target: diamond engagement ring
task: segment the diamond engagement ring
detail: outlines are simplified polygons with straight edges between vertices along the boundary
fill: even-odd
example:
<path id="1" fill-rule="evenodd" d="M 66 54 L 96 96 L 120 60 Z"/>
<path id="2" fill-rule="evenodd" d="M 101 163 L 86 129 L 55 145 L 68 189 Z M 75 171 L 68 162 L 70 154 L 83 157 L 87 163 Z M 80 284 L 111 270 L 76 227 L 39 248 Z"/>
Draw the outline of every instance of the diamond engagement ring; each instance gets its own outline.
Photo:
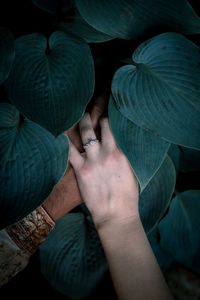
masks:
<path id="1" fill-rule="evenodd" d="M 88 140 L 84 145 L 83 143 L 83 147 L 84 149 L 91 145 L 93 145 L 100 142 L 99 141 L 99 140 L 95 138 L 92 138 L 88 139 Z"/>

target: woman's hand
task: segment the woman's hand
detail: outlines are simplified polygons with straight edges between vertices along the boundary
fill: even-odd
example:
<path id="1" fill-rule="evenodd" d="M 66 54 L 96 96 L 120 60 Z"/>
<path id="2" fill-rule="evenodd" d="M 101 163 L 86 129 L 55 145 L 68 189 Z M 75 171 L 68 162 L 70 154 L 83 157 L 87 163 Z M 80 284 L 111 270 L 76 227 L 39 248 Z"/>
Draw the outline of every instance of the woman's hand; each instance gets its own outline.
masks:
<path id="1" fill-rule="evenodd" d="M 69 159 L 74 169 L 80 191 L 84 201 L 91 213 L 96 226 L 99 227 L 106 222 L 122 222 L 139 217 L 138 206 L 138 183 L 131 167 L 125 155 L 118 149 L 108 123 L 108 119 L 105 118 L 100 121 L 101 133 L 101 142 L 85 147 L 86 154 L 82 156 L 72 142 L 70 142 L 70 154 Z M 79 124 L 80 134 L 82 139 L 83 145 L 88 142 L 88 140 L 96 138 L 91 119 L 89 114 L 87 112 Z"/>

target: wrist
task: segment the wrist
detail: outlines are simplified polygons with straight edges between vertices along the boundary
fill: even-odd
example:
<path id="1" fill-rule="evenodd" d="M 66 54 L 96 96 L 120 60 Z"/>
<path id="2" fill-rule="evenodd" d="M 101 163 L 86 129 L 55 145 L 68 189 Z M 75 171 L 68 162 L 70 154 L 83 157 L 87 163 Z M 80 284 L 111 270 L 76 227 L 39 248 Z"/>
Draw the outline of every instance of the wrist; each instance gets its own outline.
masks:
<path id="1" fill-rule="evenodd" d="M 131 227 L 143 226 L 142 225 L 140 218 L 139 213 L 135 213 L 137 214 L 126 216 L 127 217 L 122 216 L 118 216 L 105 219 L 101 219 L 101 220 L 93 218 L 94 223 L 96 228 L 99 233 L 103 233 L 109 231 L 113 231 L 121 229 L 122 230 Z"/>
<path id="2" fill-rule="evenodd" d="M 111 222 L 106 222 L 102 224 L 98 229 L 97 227 L 98 234 L 101 241 L 104 249 L 106 249 L 106 255 L 116 255 L 116 253 L 123 252 L 119 247 L 124 246 L 124 248 L 122 249 L 125 249 L 131 240 L 132 241 L 136 237 L 141 236 L 141 233 L 144 232 L 142 224 L 140 218 L 129 218 L 125 219 L 115 220 Z"/>
<path id="3" fill-rule="evenodd" d="M 75 176 L 73 168 L 69 165 L 67 170 L 65 174 L 61 180 L 59 181 L 57 185 L 55 185 L 53 190 L 49 196 L 45 201 L 43 204 L 43 206 L 47 212 L 51 217 L 54 221 L 56 221 L 62 217 L 67 213 L 78 205 L 80 205 L 82 201 Z"/>
<path id="4" fill-rule="evenodd" d="M 15 243 L 19 248 L 30 255 L 32 255 L 38 248 L 41 243 L 42 243 L 49 233 L 53 228 L 55 224 L 53 220 L 42 206 L 40 206 L 28 215 L 21 220 L 7 227 L 6 230 L 10 237 Z"/>
<path id="5" fill-rule="evenodd" d="M 121 224 L 121 225 L 130 223 L 135 222 L 137 223 L 140 219 L 139 208 L 138 203 L 138 199 L 136 198 L 125 197 L 121 198 L 115 197 L 115 199 L 111 199 L 107 201 L 104 201 L 107 203 L 102 203 L 102 204 L 101 208 L 99 205 L 98 209 L 93 209 L 91 212 L 92 218 L 97 230 L 101 228 L 112 226 L 113 224 L 116 225 Z"/>
<path id="6" fill-rule="evenodd" d="M 55 223 L 60 217 L 60 216 L 56 209 L 55 210 L 56 205 L 56 201 L 54 204 L 54 201 L 49 197 L 42 205 L 42 206 L 48 214 L 54 221 Z"/>

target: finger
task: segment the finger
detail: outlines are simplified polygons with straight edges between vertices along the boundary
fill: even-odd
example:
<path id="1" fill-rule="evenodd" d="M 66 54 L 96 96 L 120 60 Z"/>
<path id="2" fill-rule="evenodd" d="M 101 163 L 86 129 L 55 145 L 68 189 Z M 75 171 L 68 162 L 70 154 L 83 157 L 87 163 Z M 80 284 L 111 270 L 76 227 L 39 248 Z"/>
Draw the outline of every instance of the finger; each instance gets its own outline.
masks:
<path id="1" fill-rule="evenodd" d="M 83 150 L 82 141 L 81 139 L 79 130 L 78 125 L 75 126 L 67 130 L 67 132 L 66 132 L 71 141 L 78 150 L 80 152 L 84 151 Z"/>
<path id="2" fill-rule="evenodd" d="M 89 113 L 86 113 L 79 123 L 79 125 L 80 133 L 83 144 L 85 144 L 91 139 L 95 139 L 96 137 L 94 130 L 92 126 L 92 122 Z"/>
<path id="3" fill-rule="evenodd" d="M 80 134 L 82 139 L 83 144 L 87 143 L 89 139 L 95 139 L 96 137 L 92 124 L 91 119 L 89 113 L 85 113 L 84 117 L 83 117 L 79 123 Z"/>
<path id="4" fill-rule="evenodd" d="M 69 160 L 71 164 L 75 171 L 81 168 L 84 163 L 84 158 L 79 152 L 72 142 L 71 142 L 69 138 Z"/>
<path id="5" fill-rule="evenodd" d="M 89 159 L 94 160 L 98 157 L 99 145 L 97 140 L 96 142 L 96 135 L 93 128 L 91 119 L 89 113 L 86 113 L 83 118 L 80 122 L 79 124 L 80 132 L 81 137 L 83 142 L 83 146 Z M 92 144 L 88 143 L 92 140 L 94 140 Z"/>
<path id="6" fill-rule="evenodd" d="M 103 95 L 98 96 L 95 101 L 92 108 L 90 113 L 92 124 L 94 129 L 96 129 L 98 125 L 100 117 L 102 116 L 106 109 L 107 99 L 106 95 L 101 94 Z"/>
<path id="7" fill-rule="evenodd" d="M 101 143 L 103 147 L 107 148 L 112 150 L 113 149 L 116 147 L 116 143 L 114 137 L 112 133 L 108 122 L 108 118 L 103 118 L 100 120 L 101 134 Z"/>

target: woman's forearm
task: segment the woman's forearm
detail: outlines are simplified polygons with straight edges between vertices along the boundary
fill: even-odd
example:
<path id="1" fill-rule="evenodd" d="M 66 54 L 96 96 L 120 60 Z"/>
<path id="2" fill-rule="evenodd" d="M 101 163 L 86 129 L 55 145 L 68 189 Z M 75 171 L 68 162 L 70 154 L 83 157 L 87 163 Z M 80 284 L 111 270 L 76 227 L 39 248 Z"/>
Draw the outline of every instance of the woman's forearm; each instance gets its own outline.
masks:
<path id="1" fill-rule="evenodd" d="M 107 222 L 100 227 L 98 231 L 107 259 L 112 279 L 119 299 L 122 300 L 147 300 L 145 299 L 154 300 L 171 300 L 172 297 L 153 253 L 139 218 L 135 220 L 128 219 L 117 222 Z"/>

